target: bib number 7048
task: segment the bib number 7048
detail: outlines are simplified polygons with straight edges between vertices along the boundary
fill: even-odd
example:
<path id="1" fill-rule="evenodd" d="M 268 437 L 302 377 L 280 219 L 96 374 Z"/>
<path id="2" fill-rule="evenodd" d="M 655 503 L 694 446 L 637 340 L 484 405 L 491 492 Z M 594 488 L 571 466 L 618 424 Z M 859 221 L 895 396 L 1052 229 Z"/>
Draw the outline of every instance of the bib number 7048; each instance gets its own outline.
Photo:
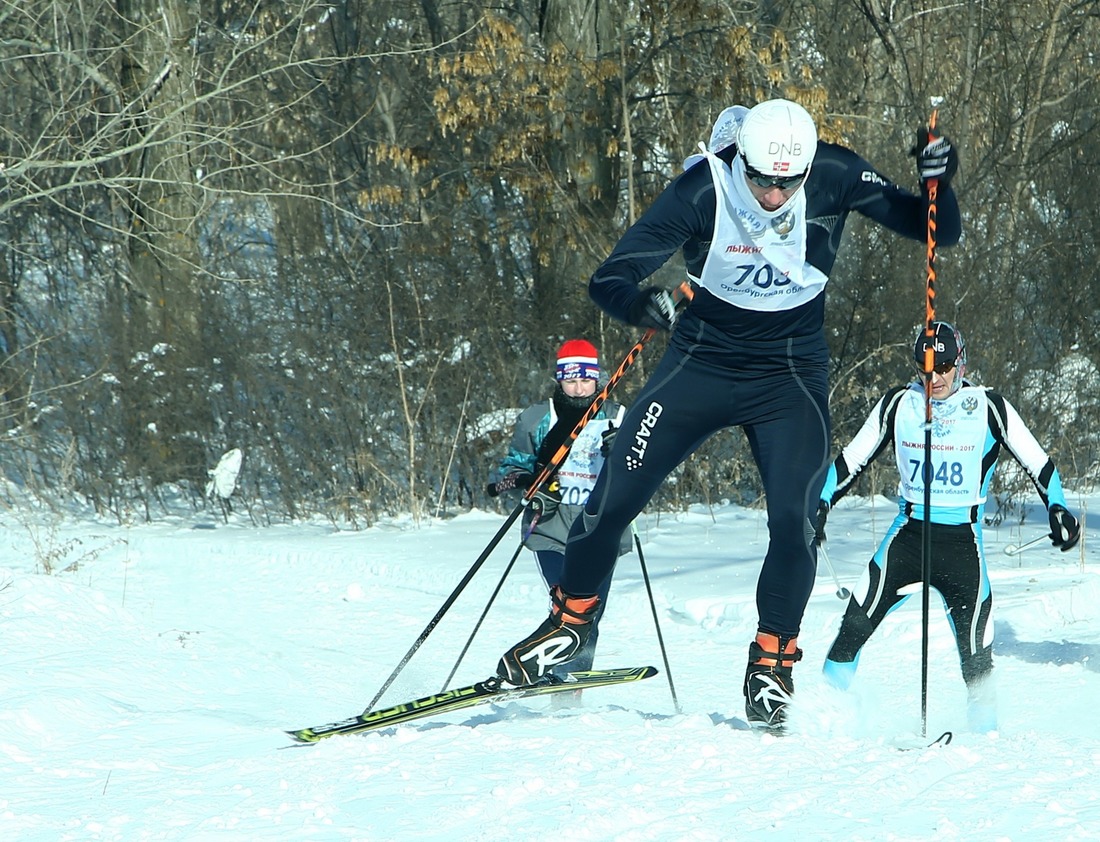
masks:
<path id="1" fill-rule="evenodd" d="M 963 482 L 963 467 L 961 463 L 943 461 L 937 466 L 929 465 L 930 470 L 934 468 L 930 482 L 935 482 L 945 486 L 949 485 L 955 487 L 961 486 Z M 909 464 L 913 467 L 908 481 L 915 484 L 921 473 L 921 469 L 924 464 L 924 460 L 910 459 Z"/>

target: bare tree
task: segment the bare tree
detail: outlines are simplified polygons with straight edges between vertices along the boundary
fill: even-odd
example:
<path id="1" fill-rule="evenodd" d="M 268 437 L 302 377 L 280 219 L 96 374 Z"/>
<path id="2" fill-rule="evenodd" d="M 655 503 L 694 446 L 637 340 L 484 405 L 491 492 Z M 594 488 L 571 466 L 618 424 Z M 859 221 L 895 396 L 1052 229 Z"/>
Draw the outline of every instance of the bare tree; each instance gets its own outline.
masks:
<path id="1" fill-rule="evenodd" d="M 826 139 L 846 141 L 901 182 L 917 186 L 907 150 L 937 95 L 941 120 L 964 153 L 957 185 L 968 224 L 964 245 L 941 254 L 941 312 L 967 325 L 983 372 L 1004 388 L 1033 370 L 1054 374 L 1070 354 L 1097 359 L 1094 304 L 1097 96 L 1095 4 L 1073 2 L 956 4 L 858 2 L 745 4 L 676 0 L 631 5 L 554 0 L 500 6 L 353 0 L 335 5 L 318 2 L 0 0 L 0 398 L 8 448 L 0 463 L 8 478 L 48 493 L 74 492 L 106 510 L 152 512 L 164 495 L 185 491 L 199 506 L 208 468 L 231 446 L 246 453 L 238 492 L 257 518 L 318 512 L 363 523 L 387 512 L 441 512 L 487 501 L 480 492 L 504 431 L 472 424 L 546 394 L 553 350 L 566 335 L 588 335 L 612 362 L 636 333 L 603 317 L 586 297 L 586 279 L 625 228 L 677 172 L 723 107 L 783 94 L 808 106 Z M 922 315 L 922 254 L 854 221 L 828 293 L 838 436 L 865 414 L 871 394 L 907 371 L 903 341 Z M 758 487 L 739 437 L 717 437 L 663 491 L 666 506 L 707 498 L 715 487 L 750 501 Z M 1067 436 L 1060 444 L 1084 474 L 1094 456 Z M 659 342 L 616 396 L 628 402 Z M 654 280 L 671 287 L 682 279 L 683 265 L 673 260 Z M 1075 409 L 1085 421 L 1100 403 L 1090 396 Z"/>

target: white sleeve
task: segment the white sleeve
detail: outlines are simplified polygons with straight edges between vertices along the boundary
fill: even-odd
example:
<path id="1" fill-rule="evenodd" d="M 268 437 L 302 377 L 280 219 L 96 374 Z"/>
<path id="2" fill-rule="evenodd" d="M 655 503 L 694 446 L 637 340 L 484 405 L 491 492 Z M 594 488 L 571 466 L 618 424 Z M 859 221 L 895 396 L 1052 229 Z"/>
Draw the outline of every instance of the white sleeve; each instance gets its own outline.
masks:
<path id="1" fill-rule="evenodd" d="M 826 490 L 832 492 L 829 496 L 834 501 L 845 494 L 865 467 L 879 455 L 893 436 L 894 420 L 898 403 L 907 391 L 907 388 L 894 388 L 879 400 L 859 431 L 842 451 L 834 463 L 836 485 L 835 490 L 827 488 L 834 476 L 831 471 Z"/>

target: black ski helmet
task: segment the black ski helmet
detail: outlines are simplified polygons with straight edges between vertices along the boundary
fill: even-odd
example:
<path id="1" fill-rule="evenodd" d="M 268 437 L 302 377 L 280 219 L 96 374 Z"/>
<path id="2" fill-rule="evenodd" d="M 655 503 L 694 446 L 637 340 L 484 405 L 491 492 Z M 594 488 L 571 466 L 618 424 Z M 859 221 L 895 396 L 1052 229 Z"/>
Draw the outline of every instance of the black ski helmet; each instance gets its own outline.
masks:
<path id="1" fill-rule="evenodd" d="M 945 321 L 932 322 L 933 336 L 931 341 L 934 352 L 933 365 L 937 367 L 948 363 L 953 364 L 957 370 L 955 382 L 960 382 L 965 373 L 967 358 L 965 343 L 960 331 L 953 325 Z M 917 331 L 914 344 L 914 358 L 918 368 L 924 370 L 925 354 L 929 342 L 924 326 Z"/>

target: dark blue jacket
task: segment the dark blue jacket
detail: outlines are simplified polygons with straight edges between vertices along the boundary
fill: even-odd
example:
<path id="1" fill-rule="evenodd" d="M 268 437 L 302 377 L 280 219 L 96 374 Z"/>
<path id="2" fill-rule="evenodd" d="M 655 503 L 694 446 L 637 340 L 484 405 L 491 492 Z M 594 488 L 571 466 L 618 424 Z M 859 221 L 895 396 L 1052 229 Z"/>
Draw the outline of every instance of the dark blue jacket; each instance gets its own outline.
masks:
<path id="1" fill-rule="evenodd" d="M 687 271 L 698 277 L 705 261 L 713 232 L 715 209 L 715 190 L 708 165 L 702 160 L 674 179 L 627 232 L 590 279 L 589 295 L 605 312 L 623 321 L 640 291 L 639 285 L 682 248 Z M 912 194 L 889 181 L 850 149 L 821 141 L 805 184 L 808 226 L 807 261 L 829 276 L 834 264 L 848 214 L 854 210 L 906 238 L 926 242 L 927 197 Z M 697 318 L 734 339 L 750 341 L 810 337 L 823 331 L 825 292 L 809 302 L 788 311 L 764 312 L 739 308 L 699 288 L 688 310 L 691 319 Z M 961 219 L 955 192 L 948 186 L 937 191 L 937 246 L 953 246 L 961 237 Z M 728 164 L 736 153 L 735 145 L 718 154 Z"/>

